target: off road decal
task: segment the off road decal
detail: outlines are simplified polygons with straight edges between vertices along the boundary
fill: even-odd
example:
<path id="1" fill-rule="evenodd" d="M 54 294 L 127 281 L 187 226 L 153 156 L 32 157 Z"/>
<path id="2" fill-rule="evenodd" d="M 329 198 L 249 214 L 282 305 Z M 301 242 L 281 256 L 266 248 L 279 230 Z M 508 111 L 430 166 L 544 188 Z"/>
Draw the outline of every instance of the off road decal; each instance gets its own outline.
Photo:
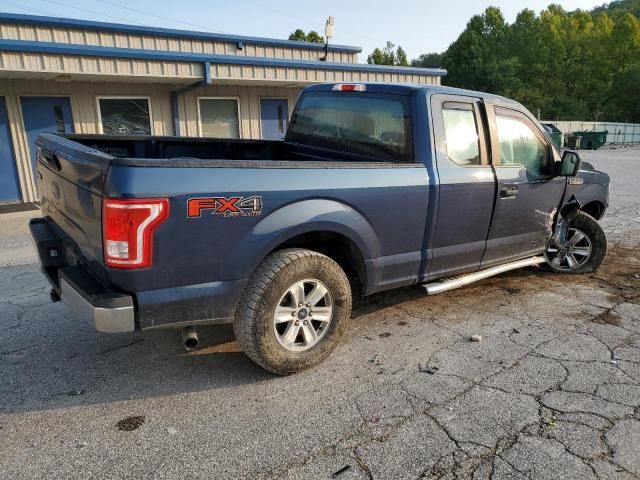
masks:
<path id="1" fill-rule="evenodd" d="M 209 212 L 215 215 L 221 215 L 226 217 L 243 216 L 257 216 L 261 214 L 262 210 L 262 199 L 259 195 L 249 197 L 212 197 L 192 198 L 187 200 L 187 214 L 188 218 L 200 218 L 203 212 Z"/>

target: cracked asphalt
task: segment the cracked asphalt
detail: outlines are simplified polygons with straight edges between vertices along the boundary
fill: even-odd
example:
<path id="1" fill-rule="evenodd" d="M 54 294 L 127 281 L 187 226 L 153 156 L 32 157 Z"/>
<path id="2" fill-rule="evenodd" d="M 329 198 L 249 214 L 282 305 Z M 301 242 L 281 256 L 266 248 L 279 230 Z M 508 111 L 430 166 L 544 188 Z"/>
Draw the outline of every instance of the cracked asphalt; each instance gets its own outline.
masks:
<path id="1" fill-rule="evenodd" d="M 640 148 L 584 152 L 583 158 L 612 175 L 611 206 L 602 222 L 610 242 L 608 256 L 598 273 L 583 275 L 560 275 L 533 268 L 512 272 L 429 298 L 417 287 L 382 294 L 358 303 L 343 344 L 321 367 L 287 378 L 274 377 L 255 366 L 241 353 L 229 327 L 202 329 L 202 349 L 188 354 L 181 349 L 177 331 L 126 335 L 100 335 L 72 316 L 62 304 L 50 304 L 46 282 L 39 271 L 26 229 L 29 213 L 0 215 L 0 477 L 8 479 L 57 478 L 119 478 L 396 479 L 640 479 L 640 152 Z M 469 342 L 470 335 L 482 335 L 482 342 Z"/>

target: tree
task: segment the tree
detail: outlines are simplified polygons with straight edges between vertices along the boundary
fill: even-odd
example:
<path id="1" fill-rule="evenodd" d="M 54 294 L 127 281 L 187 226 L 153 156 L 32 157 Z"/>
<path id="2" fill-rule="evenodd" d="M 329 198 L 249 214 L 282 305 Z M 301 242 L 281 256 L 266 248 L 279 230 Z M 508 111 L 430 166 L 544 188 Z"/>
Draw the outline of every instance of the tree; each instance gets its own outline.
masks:
<path id="1" fill-rule="evenodd" d="M 294 32 L 289 35 L 288 39 L 294 41 L 300 41 L 316 43 L 325 43 L 324 37 L 320 35 L 315 31 L 310 31 L 307 35 L 303 30 L 298 28 Z"/>
<path id="2" fill-rule="evenodd" d="M 507 47 L 507 25 L 502 14 L 498 8 L 488 7 L 482 15 L 477 15 L 471 18 L 466 28 L 458 38 L 447 50 L 444 57 L 444 65 L 449 73 L 447 81 L 450 85 L 492 92 L 499 92 L 503 86 L 508 83 L 514 74 L 513 70 L 517 66 L 515 61 L 509 57 Z"/>
<path id="3" fill-rule="evenodd" d="M 428 53 L 426 54 L 421 54 L 418 58 L 411 61 L 411 66 L 415 67 L 428 68 L 438 68 L 442 67 L 443 63 L 443 58 L 444 54 L 440 53 Z"/>
<path id="4" fill-rule="evenodd" d="M 404 49 L 400 46 L 396 47 L 392 42 L 388 41 L 383 49 L 375 48 L 373 52 L 367 57 L 367 63 L 372 64 L 398 66 L 408 66 L 409 64 L 407 55 Z"/>
<path id="5" fill-rule="evenodd" d="M 297 28 L 294 32 L 289 35 L 288 39 L 294 41 L 307 41 L 307 38 L 305 32 L 301 29 Z"/>
<path id="6" fill-rule="evenodd" d="M 457 39 L 441 54 L 424 54 L 413 60 L 412 65 L 419 67 L 444 67 L 449 71 L 443 82 L 449 85 L 500 94 L 518 100 L 534 112 L 540 110 L 545 118 L 556 118 L 640 122 L 640 20 L 635 13 L 640 6 L 640 0 L 618 0 L 590 12 L 579 10 L 568 12 L 558 5 L 553 4 L 539 14 L 527 9 L 521 11 L 512 25 L 507 23 L 499 9 L 490 6 L 482 14 L 473 16 Z M 388 49 L 381 51 L 377 49 L 372 55 L 388 61 Z"/>
<path id="7" fill-rule="evenodd" d="M 320 35 L 315 31 L 311 30 L 307 35 L 307 40 L 308 42 L 317 43 L 325 43 L 324 37 Z"/>

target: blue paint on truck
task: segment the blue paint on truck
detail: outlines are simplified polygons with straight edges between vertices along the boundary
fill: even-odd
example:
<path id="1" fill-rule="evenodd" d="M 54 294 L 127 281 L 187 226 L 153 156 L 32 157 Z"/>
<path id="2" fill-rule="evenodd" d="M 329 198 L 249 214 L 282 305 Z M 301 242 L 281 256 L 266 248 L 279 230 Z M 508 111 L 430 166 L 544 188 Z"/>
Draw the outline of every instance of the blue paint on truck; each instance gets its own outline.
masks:
<path id="1" fill-rule="evenodd" d="M 285 141 L 221 140 L 169 137 L 119 137 L 41 134 L 38 170 L 43 216 L 32 225 L 45 273 L 66 302 L 90 304 L 98 330 L 113 331 L 238 321 L 238 309 L 261 265 L 282 249 L 301 248 L 326 254 L 352 279 L 352 287 L 363 295 L 474 272 L 546 252 L 562 206 L 587 192 L 584 205 L 597 206 L 600 217 L 608 205 L 608 176 L 600 172 L 580 172 L 581 186 L 574 181 L 567 192 L 567 177 L 557 174 L 562 160 L 545 131 L 524 107 L 503 97 L 437 86 L 384 84 L 336 85 L 326 84 L 307 87 L 299 98 Z M 106 198 L 118 203 L 168 200 L 166 218 L 152 232 L 148 247 L 151 263 L 143 268 L 115 268 L 108 259 L 133 256 L 126 231 L 109 224 Z M 109 324 L 108 313 L 116 309 L 118 319 Z"/>

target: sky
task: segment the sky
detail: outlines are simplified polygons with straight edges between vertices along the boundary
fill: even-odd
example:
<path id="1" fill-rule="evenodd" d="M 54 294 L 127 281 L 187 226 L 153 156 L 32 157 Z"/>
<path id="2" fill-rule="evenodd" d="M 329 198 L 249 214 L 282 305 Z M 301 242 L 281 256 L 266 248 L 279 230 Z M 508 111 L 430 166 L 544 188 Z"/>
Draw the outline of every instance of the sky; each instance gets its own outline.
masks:
<path id="1" fill-rule="evenodd" d="M 406 50 L 410 59 L 423 53 L 444 51 L 459 35 L 472 15 L 481 13 L 489 5 L 500 7 L 508 22 L 512 22 L 520 10 L 527 8 L 540 12 L 550 3 L 560 4 L 565 10 L 583 9 L 587 10 L 602 4 L 605 0 L 494 0 L 490 1 L 478 0 L 371 0 L 364 2 L 341 0 L 302 1 L 288 0 L 237 0 L 233 1 L 205 0 L 128 0 L 0 0 L 0 11 L 17 13 L 86 19 L 122 23 L 265 37 L 285 38 L 298 27 L 306 31 L 314 29 L 324 36 L 324 23 L 329 15 L 335 16 L 335 33 L 331 43 L 360 46 L 364 49 L 359 61 L 366 62 L 366 57 L 374 48 L 384 46 L 387 40 L 400 45 Z"/>

